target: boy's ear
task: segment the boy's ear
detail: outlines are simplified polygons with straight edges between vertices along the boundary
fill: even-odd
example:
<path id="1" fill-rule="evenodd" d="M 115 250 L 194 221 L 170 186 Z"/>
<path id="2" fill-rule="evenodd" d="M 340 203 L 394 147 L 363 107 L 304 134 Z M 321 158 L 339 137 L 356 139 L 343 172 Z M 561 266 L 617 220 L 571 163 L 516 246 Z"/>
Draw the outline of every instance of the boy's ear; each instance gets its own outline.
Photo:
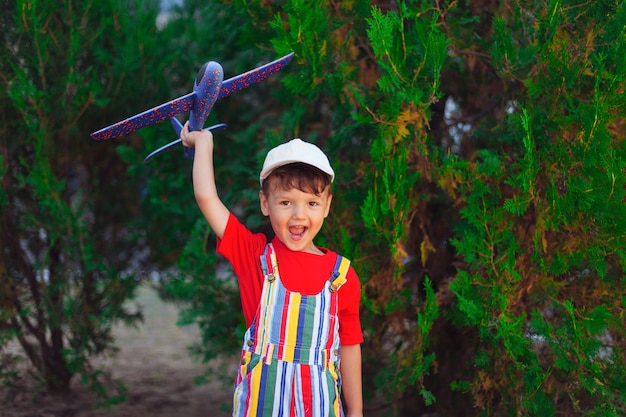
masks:
<path id="1" fill-rule="evenodd" d="M 260 193 L 259 194 L 261 211 L 264 216 L 269 216 L 268 200 L 262 190 L 258 192 Z"/>
<path id="2" fill-rule="evenodd" d="M 325 219 L 328 215 L 330 210 L 332 199 L 333 194 L 329 194 L 328 197 L 326 204 L 324 216 Z"/>

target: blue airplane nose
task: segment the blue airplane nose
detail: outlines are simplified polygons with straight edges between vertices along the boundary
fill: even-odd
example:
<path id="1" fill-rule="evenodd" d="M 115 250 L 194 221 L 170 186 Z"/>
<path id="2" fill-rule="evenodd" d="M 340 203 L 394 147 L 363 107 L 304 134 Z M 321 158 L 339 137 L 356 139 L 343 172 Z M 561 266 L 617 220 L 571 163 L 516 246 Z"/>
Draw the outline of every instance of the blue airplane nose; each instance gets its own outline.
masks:
<path id="1" fill-rule="evenodd" d="M 204 64 L 203 64 L 198 73 L 195 80 L 195 85 L 199 85 L 201 81 L 204 76 L 208 63 L 208 62 Z"/>

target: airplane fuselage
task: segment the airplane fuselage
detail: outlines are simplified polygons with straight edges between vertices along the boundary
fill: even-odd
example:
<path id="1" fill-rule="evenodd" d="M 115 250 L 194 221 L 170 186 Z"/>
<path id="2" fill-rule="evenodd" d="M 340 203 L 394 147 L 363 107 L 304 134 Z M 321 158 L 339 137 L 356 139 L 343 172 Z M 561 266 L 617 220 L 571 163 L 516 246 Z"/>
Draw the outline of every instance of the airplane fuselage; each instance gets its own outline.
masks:
<path id="1" fill-rule="evenodd" d="M 223 79 L 223 71 L 222 66 L 218 63 L 213 61 L 209 61 L 202 66 L 197 76 L 194 85 L 195 99 L 190 111 L 189 124 L 189 129 L 192 131 L 202 130 L 205 122 L 212 109 L 215 102 L 218 98 Z"/>

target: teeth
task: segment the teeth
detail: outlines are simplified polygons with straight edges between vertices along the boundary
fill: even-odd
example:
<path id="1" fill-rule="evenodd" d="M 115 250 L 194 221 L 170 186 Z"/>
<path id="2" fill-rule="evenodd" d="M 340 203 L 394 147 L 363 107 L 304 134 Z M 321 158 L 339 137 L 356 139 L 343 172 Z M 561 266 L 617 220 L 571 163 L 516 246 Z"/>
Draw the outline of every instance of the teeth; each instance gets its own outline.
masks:
<path id="1" fill-rule="evenodd" d="M 290 229 L 291 233 L 296 234 L 300 234 L 304 232 L 305 228 L 304 226 L 292 226 Z"/>

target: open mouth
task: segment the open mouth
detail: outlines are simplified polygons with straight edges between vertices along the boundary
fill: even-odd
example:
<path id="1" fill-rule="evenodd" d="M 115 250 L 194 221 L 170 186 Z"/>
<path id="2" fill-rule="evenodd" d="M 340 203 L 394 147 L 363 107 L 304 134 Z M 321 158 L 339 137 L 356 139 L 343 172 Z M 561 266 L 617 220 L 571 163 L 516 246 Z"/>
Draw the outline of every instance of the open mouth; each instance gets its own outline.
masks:
<path id="1" fill-rule="evenodd" d="M 289 230 L 290 235 L 291 239 L 295 240 L 299 240 L 303 238 L 303 236 L 307 229 L 307 227 L 303 226 L 290 226 L 288 230 Z"/>

